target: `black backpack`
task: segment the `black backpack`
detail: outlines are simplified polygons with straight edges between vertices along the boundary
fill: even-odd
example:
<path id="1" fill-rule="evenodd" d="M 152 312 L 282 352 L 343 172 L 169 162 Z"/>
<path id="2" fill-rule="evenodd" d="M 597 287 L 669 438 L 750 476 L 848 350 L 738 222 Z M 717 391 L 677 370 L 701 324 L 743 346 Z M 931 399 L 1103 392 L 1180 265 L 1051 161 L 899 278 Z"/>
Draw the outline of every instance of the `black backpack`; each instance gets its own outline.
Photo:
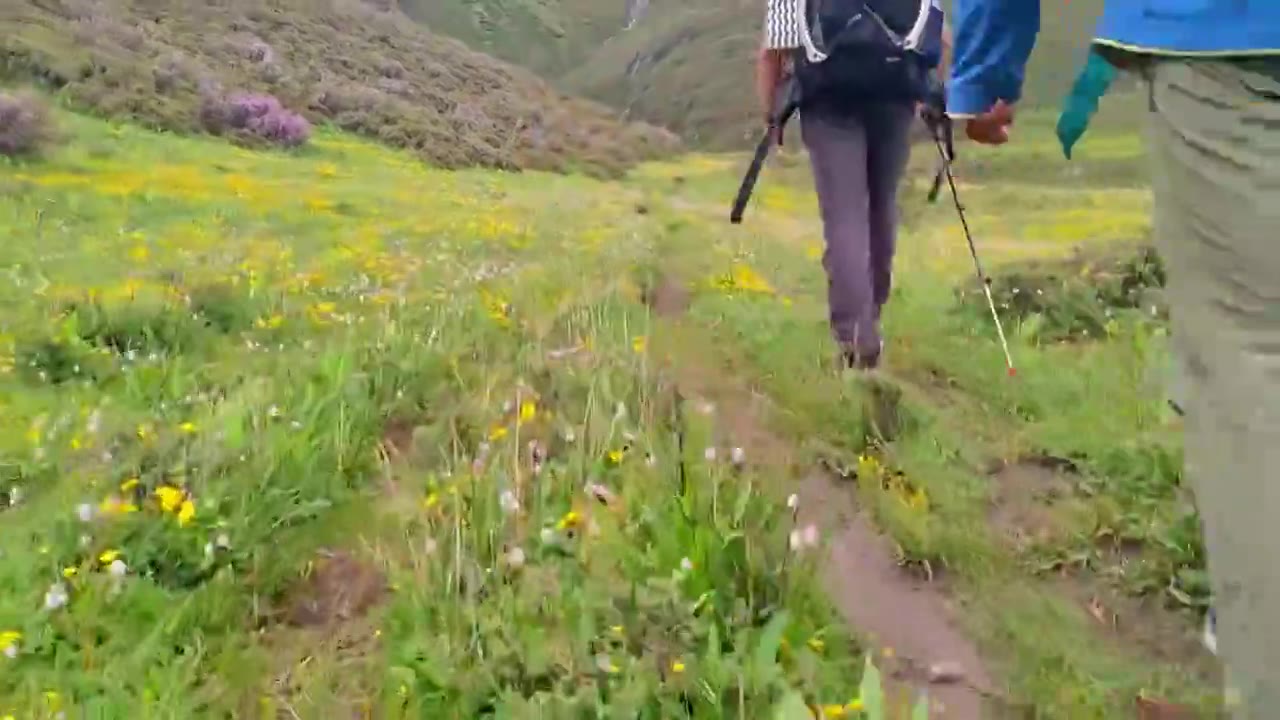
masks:
<path id="1" fill-rule="evenodd" d="M 943 14 L 938 0 L 798 0 L 805 5 L 801 27 L 802 47 L 795 51 L 794 66 L 801 108 L 820 106 L 836 112 L 848 112 L 867 102 L 891 102 L 912 103 L 925 101 L 930 89 L 929 72 L 939 64 L 942 54 Z"/>

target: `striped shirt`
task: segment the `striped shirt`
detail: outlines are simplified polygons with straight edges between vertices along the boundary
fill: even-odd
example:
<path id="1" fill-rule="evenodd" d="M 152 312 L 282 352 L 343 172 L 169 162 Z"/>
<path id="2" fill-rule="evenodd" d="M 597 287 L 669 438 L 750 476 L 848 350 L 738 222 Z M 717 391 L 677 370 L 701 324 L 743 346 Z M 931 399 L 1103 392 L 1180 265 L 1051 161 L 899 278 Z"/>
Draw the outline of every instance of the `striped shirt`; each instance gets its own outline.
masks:
<path id="1" fill-rule="evenodd" d="M 800 24 L 803 16 L 805 0 L 766 0 L 766 6 L 764 28 L 764 48 L 772 50 L 787 50 L 801 47 Z"/>

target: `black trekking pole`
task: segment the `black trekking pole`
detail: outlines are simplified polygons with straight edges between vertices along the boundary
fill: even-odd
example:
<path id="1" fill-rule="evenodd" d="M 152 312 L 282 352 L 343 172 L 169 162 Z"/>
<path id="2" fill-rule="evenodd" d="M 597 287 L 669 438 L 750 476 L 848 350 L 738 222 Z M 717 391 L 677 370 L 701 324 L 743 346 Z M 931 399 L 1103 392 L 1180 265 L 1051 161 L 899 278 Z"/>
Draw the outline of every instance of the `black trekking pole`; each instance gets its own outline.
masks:
<path id="1" fill-rule="evenodd" d="M 934 107 L 926 110 L 924 119 L 931 133 L 939 155 L 940 167 L 929 194 L 929 202 L 935 201 L 940 191 L 941 183 L 944 176 L 949 187 L 975 269 L 992 316 L 1006 361 L 1008 376 L 1014 376 L 1016 372 L 1004 330 L 995 305 L 991 290 L 991 279 L 984 272 L 959 194 L 952 170 L 952 163 L 955 157 L 953 128 L 951 120 L 942 109 Z"/>
<path id="2" fill-rule="evenodd" d="M 730 213 L 730 223 L 740 224 L 747 205 L 753 192 L 764 163 L 775 141 L 780 145 L 786 124 L 798 106 L 798 83 L 792 75 L 786 79 L 776 90 L 773 106 L 765 133 L 758 143 L 752 160 L 742 180 Z"/>

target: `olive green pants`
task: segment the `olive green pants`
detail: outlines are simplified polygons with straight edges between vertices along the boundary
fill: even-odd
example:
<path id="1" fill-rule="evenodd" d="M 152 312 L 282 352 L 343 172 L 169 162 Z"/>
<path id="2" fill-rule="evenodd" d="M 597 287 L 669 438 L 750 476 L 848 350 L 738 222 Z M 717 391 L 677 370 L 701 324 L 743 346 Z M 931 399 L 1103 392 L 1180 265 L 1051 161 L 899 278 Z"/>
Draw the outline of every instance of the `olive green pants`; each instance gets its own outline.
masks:
<path id="1" fill-rule="evenodd" d="M 1158 249 L 1167 265 L 1174 354 L 1186 427 L 1185 461 L 1202 519 L 1217 618 L 1218 646 L 1240 700 L 1235 716 L 1248 719 L 1280 718 L 1280 58 L 1232 62 L 1194 59 L 1160 60 L 1148 68 L 1152 101 L 1149 132 L 1150 151 L 1154 164 L 1155 232 Z"/>

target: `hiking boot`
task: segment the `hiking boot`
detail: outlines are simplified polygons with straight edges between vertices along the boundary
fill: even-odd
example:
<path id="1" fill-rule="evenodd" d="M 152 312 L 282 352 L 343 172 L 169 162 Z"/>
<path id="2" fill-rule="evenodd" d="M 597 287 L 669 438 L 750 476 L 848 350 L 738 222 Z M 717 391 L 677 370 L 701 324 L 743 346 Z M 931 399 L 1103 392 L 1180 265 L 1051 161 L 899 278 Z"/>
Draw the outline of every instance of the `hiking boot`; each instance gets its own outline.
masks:
<path id="1" fill-rule="evenodd" d="M 881 341 L 878 349 L 870 353 L 845 348 L 841 352 L 842 369 L 870 371 L 878 369 L 883 351 L 883 341 Z"/>

